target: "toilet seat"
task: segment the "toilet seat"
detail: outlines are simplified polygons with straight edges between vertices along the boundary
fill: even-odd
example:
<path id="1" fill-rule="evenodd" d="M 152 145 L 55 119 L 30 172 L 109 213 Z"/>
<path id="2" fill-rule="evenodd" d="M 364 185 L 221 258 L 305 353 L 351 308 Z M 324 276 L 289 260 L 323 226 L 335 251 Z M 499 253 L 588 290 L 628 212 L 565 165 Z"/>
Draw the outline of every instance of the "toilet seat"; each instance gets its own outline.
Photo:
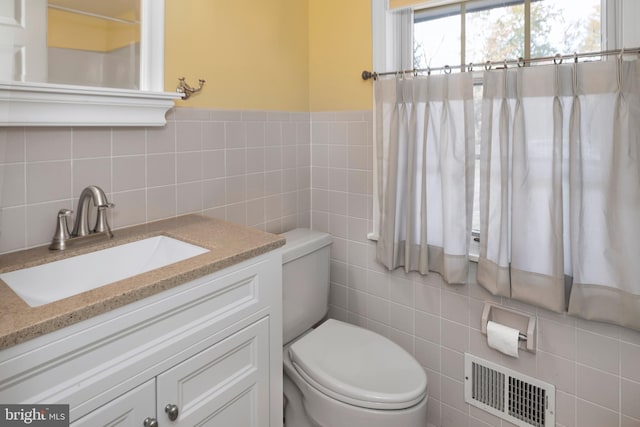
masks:
<path id="1" fill-rule="evenodd" d="M 389 410 L 409 408 L 421 402 L 426 395 L 427 381 L 424 371 L 411 355 L 395 343 L 380 335 L 359 327 L 335 320 L 330 319 L 289 346 L 289 355 L 295 369 L 309 384 L 330 397 L 347 404 L 364 408 Z"/>

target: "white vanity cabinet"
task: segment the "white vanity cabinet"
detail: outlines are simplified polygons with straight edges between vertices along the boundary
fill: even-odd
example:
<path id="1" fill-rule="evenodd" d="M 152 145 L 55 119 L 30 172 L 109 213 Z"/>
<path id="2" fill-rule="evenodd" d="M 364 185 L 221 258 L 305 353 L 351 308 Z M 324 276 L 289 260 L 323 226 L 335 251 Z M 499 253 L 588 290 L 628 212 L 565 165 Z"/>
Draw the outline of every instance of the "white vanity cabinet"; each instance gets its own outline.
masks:
<path id="1" fill-rule="evenodd" d="M 141 427 L 147 419 L 147 427 L 151 427 L 154 419 L 160 425 L 180 426 L 208 425 L 231 426 L 269 426 L 269 347 L 269 320 L 264 318 L 190 358 L 72 423 L 72 427 L 120 426 L 125 427 Z M 171 411 L 177 412 L 177 419 L 170 420 Z"/>
<path id="2" fill-rule="evenodd" d="M 113 425 L 143 427 L 147 418 L 149 426 L 282 426 L 282 382 L 281 253 L 278 249 L 68 327 L 0 351 L 0 403 L 66 403 L 70 405 L 70 417 L 73 427 Z M 167 408 L 178 414 L 172 421 Z"/>

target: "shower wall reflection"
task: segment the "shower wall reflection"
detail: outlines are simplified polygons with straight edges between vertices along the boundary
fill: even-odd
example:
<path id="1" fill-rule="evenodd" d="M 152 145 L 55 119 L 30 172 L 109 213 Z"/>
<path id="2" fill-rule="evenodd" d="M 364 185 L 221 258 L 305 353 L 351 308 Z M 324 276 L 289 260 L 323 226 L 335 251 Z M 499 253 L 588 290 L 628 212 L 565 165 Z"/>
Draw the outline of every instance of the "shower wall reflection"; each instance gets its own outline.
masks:
<path id="1" fill-rule="evenodd" d="M 48 4 L 47 17 L 47 45 L 48 83 L 133 89 L 139 89 L 140 73 L 140 23 L 139 0 L 95 1 L 91 2 L 74 0 L 50 0 Z"/>

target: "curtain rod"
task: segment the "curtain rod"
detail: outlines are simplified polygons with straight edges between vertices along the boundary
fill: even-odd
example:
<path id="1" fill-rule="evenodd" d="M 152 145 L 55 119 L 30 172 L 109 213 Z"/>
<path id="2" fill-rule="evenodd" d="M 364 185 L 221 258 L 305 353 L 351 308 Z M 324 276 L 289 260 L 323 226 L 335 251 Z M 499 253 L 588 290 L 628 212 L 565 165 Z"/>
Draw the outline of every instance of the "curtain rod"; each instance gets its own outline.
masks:
<path id="1" fill-rule="evenodd" d="M 556 64 L 560 64 L 567 59 L 572 59 L 577 63 L 579 58 L 583 58 L 599 56 L 621 55 L 630 54 L 640 54 L 640 47 L 608 50 L 597 52 L 577 53 L 566 55 L 556 54 L 555 56 L 539 57 L 525 59 L 521 57 L 516 60 L 488 61 L 483 64 L 476 64 L 470 63 L 466 65 L 456 65 L 452 66 L 446 65 L 442 67 L 430 68 L 410 69 L 379 73 L 377 72 L 363 71 L 361 75 L 363 80 L 367 80 L 372 78 L 375 80 L 380 76 L 406 74 L 430 73 L 434 71 L 443 71 L 448 74 L 454 69 L 461 69 L 461 71 L 473 71 L 473 65 L 483 65 L 485 70 L 492 70 L 494 65 L 498 65 L 498 69 L 502 69 L 511 65 L 516 65 L 521 68 L 536 62 L 552 61 Z"/>
<path id="2" fill-rule="evenodd" d="M 48 8 L 81 15 L 110 21 L 119 23 L 128 24 L 140 24 L 140 21 L 136 20 L 130 20 L 103 15 L 89 12 L 77 9 L 65 7 L 49 3 Z"/>

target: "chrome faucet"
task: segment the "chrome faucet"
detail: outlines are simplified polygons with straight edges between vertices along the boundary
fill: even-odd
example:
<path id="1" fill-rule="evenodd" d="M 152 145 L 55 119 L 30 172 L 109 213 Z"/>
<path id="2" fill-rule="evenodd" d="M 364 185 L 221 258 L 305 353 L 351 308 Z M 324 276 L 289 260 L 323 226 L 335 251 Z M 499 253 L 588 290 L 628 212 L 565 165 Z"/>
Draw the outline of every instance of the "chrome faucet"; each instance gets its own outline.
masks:
<path id="1" fill-rule="evenodd" d="M 91 235 L 103 235 L 109 238 L 113 238 L 107 219 L 107 209 L 116 206 L 109 202 L 103 190 L 97 186 L 92 185 L 83 189 L 80 195 L 73 230 L 69 233 L 67 218 L 71 216 L 72 211 L 67 209 L 63 209 L 58 212 L 56 229 L 49 249 L 56 250 L 64 250 L 74 239 Z M 93 205 L 97 208 L 96 223 L 93 229 L 89 230 L 89 203 L 91 199 L 93 201 Z"/>
<path id="2" fill-rule="evenodd" d="M 88 235 L 93 232 L 100 233 L 106 233 L 109 237 L 113 236 L 108 225 L 106 215 L 106 209 L 115 206 L 109 202 L 103 190 L 97 186 L 91 185 L 82 190 L 78 203 L 77 212 L 73 229 L 71 233 L 71 237 L 80 237 Z M 93 205 L 98 209 L 96 225 L 93 230 L 89 230 L 88 224 L 89 218 L 89 202 L 91 198 L 93 201 Z"/>

